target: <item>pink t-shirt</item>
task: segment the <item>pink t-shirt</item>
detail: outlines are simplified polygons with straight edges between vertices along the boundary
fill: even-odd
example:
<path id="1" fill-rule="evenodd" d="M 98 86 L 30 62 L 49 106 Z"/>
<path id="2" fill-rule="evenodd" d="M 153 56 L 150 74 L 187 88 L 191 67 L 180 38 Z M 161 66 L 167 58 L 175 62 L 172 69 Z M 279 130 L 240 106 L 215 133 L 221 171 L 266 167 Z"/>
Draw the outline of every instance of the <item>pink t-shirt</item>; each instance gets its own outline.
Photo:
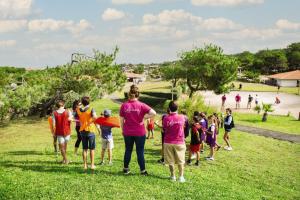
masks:
<path id="1" fill-rule="evenodd" d="M 123 135 L 128 136 L 143 136 L 146 134 L 146 130 L 144 124 L 144 115 L 148 113 L 151 109 L 149 106 L 137 100 L 129 100 L 121 105 L 120 112 L 120 116 L 124 118 Z"/>
<path id="2" fill-rule="evenodd" d="M 163 128 L 165 132 L 164 143 L 173 144 L 185 144 L 184 125 L 185 127 L 185 117 L 176 113 L 172 113 L 163 118 Z"/>

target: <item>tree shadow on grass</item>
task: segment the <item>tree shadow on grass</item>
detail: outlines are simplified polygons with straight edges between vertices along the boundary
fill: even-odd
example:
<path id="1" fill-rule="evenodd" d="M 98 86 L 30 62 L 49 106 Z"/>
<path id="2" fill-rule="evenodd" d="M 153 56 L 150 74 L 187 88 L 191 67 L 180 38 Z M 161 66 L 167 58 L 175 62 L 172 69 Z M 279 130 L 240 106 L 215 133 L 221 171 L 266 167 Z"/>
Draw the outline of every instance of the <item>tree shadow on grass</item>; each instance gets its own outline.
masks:
<path id="1" fill-rule="evenodd" d="M 261 119 L 240 119 L 239 121 L 252 123 L 256 123 L 261 122 Z"/>
<path id="2" fill-rule="evenodd" d="M 11 155 L 53 155 L 53 153 L 51 152 L 35 151 L 31 150 L 29 151 L 11 151 L 5 152 L 2 154 Z"/>

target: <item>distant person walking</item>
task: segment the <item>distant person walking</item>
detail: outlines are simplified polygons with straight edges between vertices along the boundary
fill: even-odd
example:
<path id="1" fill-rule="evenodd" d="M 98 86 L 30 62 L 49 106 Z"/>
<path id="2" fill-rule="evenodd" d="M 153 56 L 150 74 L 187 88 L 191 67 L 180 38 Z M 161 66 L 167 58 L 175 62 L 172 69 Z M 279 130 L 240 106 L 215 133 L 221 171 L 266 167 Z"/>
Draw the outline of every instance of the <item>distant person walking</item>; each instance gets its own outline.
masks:
<path id="1" fill-rule="evenodd" d="M 62 164 L 68 164 L 69 162 L 67 158 L 67 144 L 70 139 L 71 130 L 70 127 L 72 119 L 72 113 L 64 108 L 64 104 L 65 104 L 63 100 L 59 100 L 57 103 L 57 110 L 53 112 L 53 126 L 55 126 L 55 134 L 57 137 L 58 142 L 62 157 L 63 157 Z"/>
<path id="2" fill-rule="evenodd" d="M 227 99 L 225 94 L 224 94 L 221 99 L 222 101 L 221 110 L 224 110 L 225 106 L 226 99 Z"/>
<path id="3" fill-rule="evenodd" d="M 224 147 L 225 150 L 231 151 L 232 149 L 232 148 L 229 141 L 229 133 L 230 133 L 232 128 L 234 127 L 234 123 L 232 115 L 232 112 L 230 108 L 227 108 L 226 111 L 226 116 L 224 122 L 224 127 L 225 131 L 224 136 L 223 138 L 227 145 L 227 146 Z"/>
<path id="4" fill-rule="evenodd" d="M 81 103 L 79 100 L 75 100 L 73 103 L 73 116 L 75 123 L 75 128 L 77 135 L 77 139 L 75 145 L 75 149 L 74 151 L 75 155 L 78 155 L 78 149 L 82 140 L 80 130 L 80 122 L 79 117 L 76 110 L 80 108 L 82 104 Z"/>
<path id="5" fill-rule="evenodd" d="M 240 82 L 239 86 L 239 90 L 242 90 L 242 84 Z"/>
<path id="6" fill-rule="evenodd" d="M 185 140 L 184 125 L 185 127 L 186 120 L 184 116 L 177 113 L 178 109 L 178 105 L 173 101 L 172 100 L 169 104 L 169 106 L 170 114 L 163 119 L 163 127 L 165 131 L 165 139 L 164 150 L 165 164 L 169 165 L 170 174 L 171 174 L 170 178 L 172 181 L 176 181 L 175 170 L 175 165 L 178 165 L 179 173 L 179 182 L 185 182 L 184 174 L 185 154 L 186 149 Z"/>
<path id="7" fill-rule="evenodd" d="M 255 100 L 255 105 L 258 106 L 259 102 L 259 98 L 257 94 L 256 93 Z"/>
<path id="8" fill-rule="evenodd" d="M 146 137 L 146 132 L 144 124 L 144 119 L 152 118 L 157 114 L 152 108 L 138 100 L 139 96 L 139 90 L 136 85 L 132 85 L 128 94 L 129 100 L 121 105 L 120 112 L 120 116 L 121 126 L 123 133 L 125 145 L 124 162 L 123 174 L 129 174 L 130 172 L 129 166 L 133 149 L 134 143 L 136 146 L 136 151 L 141 175 L 148 175 L 145 166 L 144 152 L 144 148 Z"/>
<path id="9" fill-rule="evenodd" d="M 53 126 L 53 112 L 52 107 L 51 109 L 47 111 L 48 118 L 49 128 L 53 138 L 53 142 L 54 152 L 57 153 L 58 153 L 57 138 L 56 134 L 55 133 L 55 126 Z"/>
<path id="10" fill-rule="evenodd" d="M 235 97 L 236 107 L 236 109 L 240 109 L 241 97 L 238 93 Z"/>
<path id="11" fill-rule="evenodd" d="M 253 98 L 250 93 L 248 97 L 247 109 L 251 109 L 252 105 Z"/>

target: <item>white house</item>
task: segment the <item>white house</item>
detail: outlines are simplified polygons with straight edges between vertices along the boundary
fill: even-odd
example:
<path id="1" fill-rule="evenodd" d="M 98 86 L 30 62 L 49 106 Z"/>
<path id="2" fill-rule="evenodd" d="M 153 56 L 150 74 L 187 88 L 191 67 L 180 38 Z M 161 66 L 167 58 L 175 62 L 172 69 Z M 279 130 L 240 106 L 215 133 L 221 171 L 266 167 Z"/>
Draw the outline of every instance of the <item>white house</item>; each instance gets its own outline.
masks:
<path id="1" fill-rule="evenodd" d="M 271 81 L 273 84 L 284 87 L 299 87 L 300 81 L 300 70 L 294 70 L 296 71 L 292 71 L 283 73 L 275 74 L 267 77 L 271 80 Z"/>
<path id="2" fill-rule="evenodd" d="M 137 74 L 129 72 L 126 72 L 125 74 L 127 78 L 128 83 L 129 82 L 133 82 L 134 84 L 138 84 L 145 81 L 146 79 L 145 75 L 141 74 Z"/>

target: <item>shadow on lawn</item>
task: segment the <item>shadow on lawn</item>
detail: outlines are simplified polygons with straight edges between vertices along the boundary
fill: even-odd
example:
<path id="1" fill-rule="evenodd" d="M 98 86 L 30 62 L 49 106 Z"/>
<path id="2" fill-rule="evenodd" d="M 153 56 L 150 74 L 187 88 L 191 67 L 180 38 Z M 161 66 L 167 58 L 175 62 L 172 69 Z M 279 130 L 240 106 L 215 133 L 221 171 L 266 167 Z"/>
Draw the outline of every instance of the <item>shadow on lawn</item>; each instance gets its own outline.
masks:
<path id="1" fill-rule="evenodd" d="M 252 123 L 256 123 L 261 122 L 261 119 L 239 119 L 239 121 Z"/>
<path id="2" fill-rule="evenodd" d="M 5 152 L 2 154 L 11 155 L 53 155 L 53 153 L 51 152 L 33 151 L 32 150 L 30 151 L 13 151 Z"/>

